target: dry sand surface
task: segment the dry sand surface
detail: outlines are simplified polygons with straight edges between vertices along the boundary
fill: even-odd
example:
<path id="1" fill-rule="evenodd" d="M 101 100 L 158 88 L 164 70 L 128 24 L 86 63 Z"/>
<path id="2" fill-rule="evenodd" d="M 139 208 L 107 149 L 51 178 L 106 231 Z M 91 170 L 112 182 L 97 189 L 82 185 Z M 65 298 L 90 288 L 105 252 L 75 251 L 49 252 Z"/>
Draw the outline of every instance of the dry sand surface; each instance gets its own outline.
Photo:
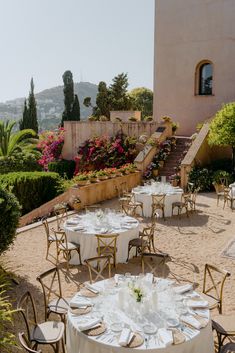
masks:
<path id="1" fill-rule="evenodd" d="M 175 260 L 169 264 L 167 271 L 171 277 L 171 272 L 175 273 L 182 280 L 188 280 L 198 283 L 198 291 L 202 289 L 204 267 L 205 263 L 209 263 L 231 272 L 231 277 L 226 281 L 224 291 L 224 313 L 230 314 L 235 313 L 235 302 L 234 298 L 235 288 L 235 276 L 234 269 L 235 259 L 222 257 L 221 254 L 228 244 L 235 236 L 234 228 L 235 226 L 235 214 L 227 205 L 223 211 L 223 204 L 222 200 L 217 208 L 216 203 L 216 196 L 213 192 L 198 195 L 197 204 L 197 211 L 190 214 L 189 219 L 183 214 L 180 220 L 178 217 L 167 218 L 165 222 L 161 219 L 158 223 L 157 229 L 155 233 L 155 243 L 158 249 L 168 253 Z M 3 261 L 15 274 L 19 281 L 19 285 L 14 286 L 10 294 L 14 303 L 29 288 L 35 296 L 39 314 L 39 318 L 43 320 L 43 302 L 42 291 L 40 285 L 36 280 L 37 276 L 52 267 L 53 263 L 45 260 L 46 248 L 46 239 L 43 227 L 39 226 L 18 235 L 13 247 L 4 255 Z M 67 276 L 63 265 L 62 272 L 63 296 L 72 296 L 78 289 L 80 284 L 88 279 L 88 273 L 85 266 L 72 267 Z M 117 272 L 120 273 L 130 272 L 136 274 L 141 273 L 140 258 L 132 258 L 128 264 L 118 264 Z M 119 208 L 117 198 L 103 203 L 101 207 L 108 208 Z M 143 227 L 148 220 L 143 220 L 142 225 Z M 42 352 L 50 352 L 53 350 L 46 349 Z M 218 312 L 215 311 L 212 316 Z"/>

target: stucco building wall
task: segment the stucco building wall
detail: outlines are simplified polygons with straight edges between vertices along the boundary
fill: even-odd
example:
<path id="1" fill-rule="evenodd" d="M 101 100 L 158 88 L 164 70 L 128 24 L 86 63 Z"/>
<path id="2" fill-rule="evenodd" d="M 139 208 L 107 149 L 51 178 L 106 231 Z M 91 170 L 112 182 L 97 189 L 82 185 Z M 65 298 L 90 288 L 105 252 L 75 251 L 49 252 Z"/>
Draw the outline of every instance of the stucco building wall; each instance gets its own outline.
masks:
<path id="1" fill-rule="evenodd" d="M 154 119 L 159 120 L 162 115 L 169 115 L 176 121 L 180 123 L 180 127 L 177 133 L 188 136 L 194 132 L 197 124 L 212 116 L 224 103 L 235 100 L 235 23 L 234 19 L 235 13 L 235 0 L 155 0 L 155 48 L 154 71 Z M 198 64 L 203 60 L 210 60 L 213 64 L 213 96 L 203 96 L 195 95 L 195 71 Z"/>

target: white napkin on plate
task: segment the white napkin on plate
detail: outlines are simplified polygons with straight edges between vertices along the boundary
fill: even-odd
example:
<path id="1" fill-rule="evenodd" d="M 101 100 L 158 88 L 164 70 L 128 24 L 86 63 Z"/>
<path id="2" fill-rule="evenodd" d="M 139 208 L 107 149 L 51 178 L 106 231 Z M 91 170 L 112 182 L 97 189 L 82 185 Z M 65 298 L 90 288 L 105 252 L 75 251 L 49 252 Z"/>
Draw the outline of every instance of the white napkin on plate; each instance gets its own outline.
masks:
<path id="1" fill-rule="evenodd" d="M 185 284 L 185 285 L 174 287 L 173 289 L 176 294 L 182 294 L 193 289 L 193 288 L 192 284 Z"/>
<path id="2" fill-rule="evenodd" d="M 96 294 L 99 294 L 99 290 L 95 286 L 88 283 L 85 283 L 85 287 L 92 292 Z"/>
<path id="3" fill-rule="evenodd" d="M 187 302 L 187 306 L 193 308 L 206 308 L 210 305 L 209 304 L 207 301 L 203 300 L 188 300 Z"/>
<path id="4" fill-rule="evenodd" d="M 85 322 L 77 322 L 77 326 L 80 331 L 84 331 L 89 329 L 94 328 L 100 325 L 101 321 L 101 319 L 96 319 L 98 318 L 94 319 L 94 318 L 92 319 L 91 317 L 91 319 Z"/>
<path id="5" fill-rule="evenodd" d="M 129 328 L 124 328 L 121 333 L 119 340 L 119 342 L 118 342 L 120 346 L 127 346 L 130 342 L 133 336 L 133 334 Z"/>
<path id="6" fill-rule="evenodd" d="M 173 344 L 173 338 L 172 331 L 170 331 L 164 328 L 160 328 L 158 331 L 158 335 L 160 339 L 165 346 L 166 347 L 172 344 Z"/>
<path id="7" fill-rule="evenodd" d="M 180 317 L 181 321 L 187 324 L 188 324 L 196 329 L 200 330 L 203 326 L 202 325 L 194 316 L 190 315 L 184 315 Z"/>
<path id="8" fill-rule="evenodd" d="M 87 306 L 91 306 L 91 302 L 87 299 L 80 296 L 75 296 L 75 297 L 71 299 L 70 303 L 70 307 L 79 308 L 86 308 Z"/>
<path id="9" fill-rule="evenodd" d="M 192 314 L 195 314 L 203 318 L 209 319 L 209 312 L 206 308 L 206 310 L 204 309 L 198 309 L 192 310 L 192 313 L 190 309 L 189 309 Z"/>

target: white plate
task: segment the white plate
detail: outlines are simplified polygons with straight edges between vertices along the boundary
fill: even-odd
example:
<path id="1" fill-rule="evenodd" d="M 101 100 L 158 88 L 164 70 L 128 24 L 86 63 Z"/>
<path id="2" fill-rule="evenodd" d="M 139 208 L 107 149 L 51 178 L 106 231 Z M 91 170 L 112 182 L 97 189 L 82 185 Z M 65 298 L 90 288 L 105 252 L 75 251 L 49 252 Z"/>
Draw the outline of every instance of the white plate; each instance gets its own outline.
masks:
<path id="1" fill-rule="evenodd" d="M 167 323 L 168 327 L 175 327 L 179 326 L 180 322 L 178 319 L 171 318 L 167 320 Z"/>
<path id="2" fill-rule="evenodd" d="M 155 334 L 157 331 L 157 327 L 154 325 L 150 323 L 149 324 L 145 324 L 143 327 L 143 330 L 145 334 Z"/>
<path id="3" fill-rule="evenodd" d="M 123 323 L 119 322 L 114 322 L 116 323 L 112 323 L 110 326 L 110 329 L 114 332 L 121 332 L 123 328 Z"/>

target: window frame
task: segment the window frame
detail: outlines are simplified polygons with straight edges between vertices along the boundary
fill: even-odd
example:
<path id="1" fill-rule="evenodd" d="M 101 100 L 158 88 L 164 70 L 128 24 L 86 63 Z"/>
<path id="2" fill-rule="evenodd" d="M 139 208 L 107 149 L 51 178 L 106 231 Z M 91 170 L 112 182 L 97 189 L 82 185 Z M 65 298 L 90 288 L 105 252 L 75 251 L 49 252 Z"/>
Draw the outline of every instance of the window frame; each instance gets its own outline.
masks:
<path id="1" fill-rule="evenodd" d="M 202 60 L 197 64 L 195 72 L 195 90 L 194 95 L 196 96 L 203 97 L 207 97 L 214 96 L 213 81 L 214 83 L 214 66 L 211 60 Z M 201 79 L 201 75 L 203 66 L 209 64 L 210 64 L 212 69 L 212 86 L 211 93 L 209 94 L 204 94 L 200 93 Z"/>

